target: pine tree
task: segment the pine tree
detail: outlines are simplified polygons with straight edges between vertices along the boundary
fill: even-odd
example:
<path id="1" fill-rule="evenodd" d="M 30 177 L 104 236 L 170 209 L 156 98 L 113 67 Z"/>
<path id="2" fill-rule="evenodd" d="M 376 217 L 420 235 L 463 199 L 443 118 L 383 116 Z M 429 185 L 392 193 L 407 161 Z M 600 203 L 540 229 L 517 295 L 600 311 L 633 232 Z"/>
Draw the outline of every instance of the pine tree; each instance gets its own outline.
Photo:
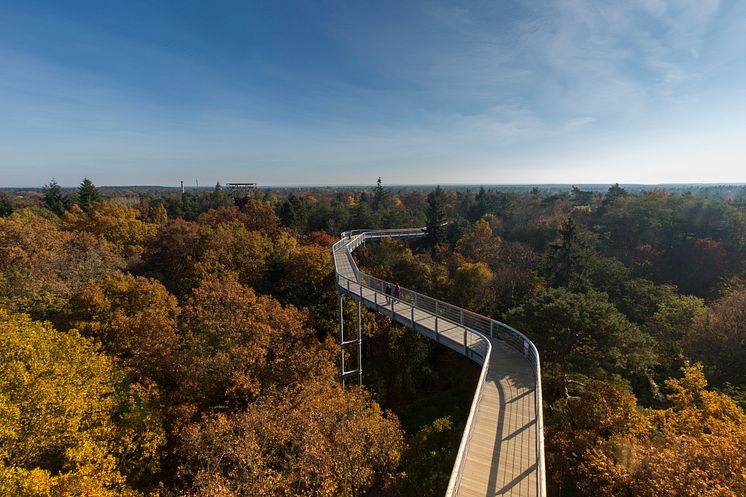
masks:
<path id="1" fill-rule="evenodd" d="M 426 239 L 429 246 L 434 247 L 436 244 L 444 242 L 446 238 L 446 229 L 445 225 L 446 219 L 446 211 L 445 207 L 446 201 L 446 195 L 444 190 L 438 185 L 435 190 L 428 195 L 428 207 L 426 213 Z"/>
<path id="2" fill-rule="evenodd" d="M 87 212 L 93 203 L 99 200 L 100 196 L 98 190 L 89 178 L 85 177 L 78 190 L 77 203 L 81 208 L 83 210 Z"/>
<path id="3" fill-rule="evenodd" d="M 566 287 L 573 291 L 586 291 L 592 287 L 588 274 L 590 269 L 589 262 L 593 254 L 593 249 L 587 235 L 581 232 L 573 219 L 569 218 L 561 227 L 559 240 L 550 245 L 547 255 L 547 263 L 548 281 L 552 287 Z"/>
<path id="4" fill-rule="evenodd" d="M 475 197 L 474 202 L 467 211 L 468 221 L 474 222 L 483 217 L 488 212 L 490 205 L 490 197 L 484 187 L 482 185 L 479 191 Z"/>
<path id="5" fill-rule="evenodd" d="M 4 217 L 12 213 L 14 209 L 13 203 L 10 197 L 4 192 L 0 192 L 0 217 Z"/>
<path id="6" fill-rule="evenodd" d="M 381 177 L 379 177 L 374 191 L 373 206 L 375 210 L 379 210 L 384 207 L 387 195 L 387 190 L 383 187 Z"/>
<path id="7" fill-rule="evenodd" d="M 44 193 L 42 201 L 44 207 L 49 210 L 60 216 L 71 206 L 71 199 L 62 193 L 62 189 L 53 177 L 50 183 L 44 186 Z"/>
<path id="8" fill-rule="evenodd" d="M 604 197 L 603 204 L 604 206 L 612 204 L 617 200 L 628 195 L 628 192 L 622 187 L 620 187 L 618 182 L 610 187 Z"/>

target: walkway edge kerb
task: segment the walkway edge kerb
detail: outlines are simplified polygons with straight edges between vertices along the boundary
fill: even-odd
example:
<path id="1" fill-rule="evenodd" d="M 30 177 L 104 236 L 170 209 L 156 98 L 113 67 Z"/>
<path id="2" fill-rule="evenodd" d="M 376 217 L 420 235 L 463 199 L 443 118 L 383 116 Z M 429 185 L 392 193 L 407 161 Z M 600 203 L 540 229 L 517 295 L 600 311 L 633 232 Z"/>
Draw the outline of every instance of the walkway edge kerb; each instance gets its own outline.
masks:
<path id="1" fill-rule="evenodd" d="M 351 252 L 368 240 L 379 240 L 385 238 L 415 238 L 424 236 L 425 228 L 387 230 L 355 230 L 342 233 L 341 238 L 332 248 L 335 267 L 335 277 L 340 295 L 346 295 L 396 320 L 402 321 L 402 312 L 395 309 L 397 305 L 411 311 L 411 321 L 402 323 L 459 352 L 482 366 L 479 380 L 471 406 L 445 496 L 455 497 L 458 491 L 469 442 L 472 435 L 475 418 L 478 413 L 492 353 L 491 339 L 499 340 L 509 347 L 520 352 L 532 366 L 535 379 L 536 459 L 537 476 L 535 492 L 530 495 L 546 497 L 546 485 L 544 452 L 543 415 L 540 360 L 536 347 L 524 334 L 510 326 L 453 305 L 404 288 L 399 299 L 390 298 L 383 293 L 384 287 L 390 284 L 359 271 Z M 463 345 L 454 346 L 454 341 L 451 336 L 442 341 L 438 333 L 438 321 L 446 322 L 463 330 Z M 424 331 L 418 328 L 415 311 L 419 311 L 435 319 L 435 334 L 430 330 Z M 377 304 L 379 295 L 392 302 L 384 305 Z M 347 275 L 341 274 L 340 265 L 344 268 Z M 474 327 L 486 327 L 483 333 Z M 479 353 L 480 347 L 486 345 L 485 350 Z M 338 263 L 337 256 L 342 257 Z M 375 299 L 369 298 L 372 293 Z"/>

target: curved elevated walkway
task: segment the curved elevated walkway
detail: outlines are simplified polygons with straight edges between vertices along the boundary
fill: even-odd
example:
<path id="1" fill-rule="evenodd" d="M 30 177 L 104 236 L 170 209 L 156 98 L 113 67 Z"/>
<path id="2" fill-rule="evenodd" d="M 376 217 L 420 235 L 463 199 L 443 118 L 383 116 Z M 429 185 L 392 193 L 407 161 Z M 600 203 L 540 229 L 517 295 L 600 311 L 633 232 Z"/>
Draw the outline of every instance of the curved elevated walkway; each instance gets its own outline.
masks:
<path id="1" fill-rule="evenodd" d="M 423 236 L 423 229 L 346 232 L 333 248 L 337 283 L 340 295 L 344 295 L 468 357 L 483 366 L 446 495 L 464 497 L 503 496 L 546 497 L 543 446 L 543 420 L 542 416 L 540 364 L 537 349 L 522 333 L 502 323 L 403 288 L 399 300 L 385 294 L 385 287 L 390 284 L 359 271 L 351 254 L 353 250 L 367 241 L 385 238 L 413 238 Z"/>

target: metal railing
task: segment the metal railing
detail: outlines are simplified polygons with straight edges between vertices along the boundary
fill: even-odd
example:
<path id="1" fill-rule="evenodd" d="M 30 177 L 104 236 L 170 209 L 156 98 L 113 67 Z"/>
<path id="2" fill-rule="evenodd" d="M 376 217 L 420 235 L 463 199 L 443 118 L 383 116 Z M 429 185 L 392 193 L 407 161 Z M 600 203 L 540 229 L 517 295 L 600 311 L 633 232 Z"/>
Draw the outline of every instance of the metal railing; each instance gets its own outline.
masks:
<path id="1" fill-rule="evenodd" d="M 465 451 L 472 434 L 473 423 L 482 395 L 482 389 L 488 368 L 492 346 L 489 339 L 496 339 L 521 353 L 533 366 L 536 384 L 535 402 L 537 435 L 536 439 L 538 496 L 542 497 L 546 495 L 541 374 L 539 354 L 534 344 L 522 333 L 509 325 L 403 287 L 398 298 L 387 294 L 386 289 L 391 287 L 391 283 L 359 271 L 351 252 L 368 240 L 379 240 L 385 238 L 415 238 L 425 235 L 424 228 L 386 230 L 355 230 L 342 233 L 340 240 L 333 245 L 337 285 L 348 293 L 370 301 L 363 293 L 364 289 L 373 290 L 373 304 L 380 313 L 382 309 L 394 319 L 398 316 L 404 317 L 403 313 L 396 309 L 397 304 L 404 304 L 409 308 L 410 318 L 404 322 L 417 330 L 416 310 L 421 309 L 435 317 L 435 341 L 454 340 L 438 333 L 440 320 L 464 328 L 462 347 L 454 348 L 482 366 L 479 381 L 446 493 L 446 497 L 454 495 L 462 474 Z M 348 278 L 337 271 L 337 256 L 346 258 L 356 278 Z M 378 295 L 385 296 L 386 305 L 378 305 Z"/>

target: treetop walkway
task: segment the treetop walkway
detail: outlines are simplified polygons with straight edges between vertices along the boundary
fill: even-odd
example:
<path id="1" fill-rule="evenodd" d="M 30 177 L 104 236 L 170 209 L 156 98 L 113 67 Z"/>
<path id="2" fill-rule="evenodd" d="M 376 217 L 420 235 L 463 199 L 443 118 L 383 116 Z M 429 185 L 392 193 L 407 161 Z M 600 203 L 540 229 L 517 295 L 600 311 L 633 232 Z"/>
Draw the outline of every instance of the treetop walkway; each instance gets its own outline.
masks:
<path id="1" fill-rule="evenodd" d="M 343 348 L 356 346 L 357 360 L 355 369 L 346 369 L 344 349 L 342 355 L 342 381 L 355 377 L 362 381 L 361 332 L 361 304 L 462 354 L 482 366 L 481 372 L 445 497 L 499 496 L 546 497 L 540 362 L 536 347 L 525 335 L 505 324 L 402 287 L 398 298 L 386 293 L 386 288 L 393 288 L 393 284 L 360 272 L 352 256 L 352 251 L 369 241 L 389 238 L 406 239 L 424 236 L 424 228 L 397 230 L 361 230 L 345 232 L 333 248 L 336 278 L 339 294 L 340 316 L 340 342 Z M 357 301 L 357 336 L 346 341 L 342 308 L 344 295 Z"/>

